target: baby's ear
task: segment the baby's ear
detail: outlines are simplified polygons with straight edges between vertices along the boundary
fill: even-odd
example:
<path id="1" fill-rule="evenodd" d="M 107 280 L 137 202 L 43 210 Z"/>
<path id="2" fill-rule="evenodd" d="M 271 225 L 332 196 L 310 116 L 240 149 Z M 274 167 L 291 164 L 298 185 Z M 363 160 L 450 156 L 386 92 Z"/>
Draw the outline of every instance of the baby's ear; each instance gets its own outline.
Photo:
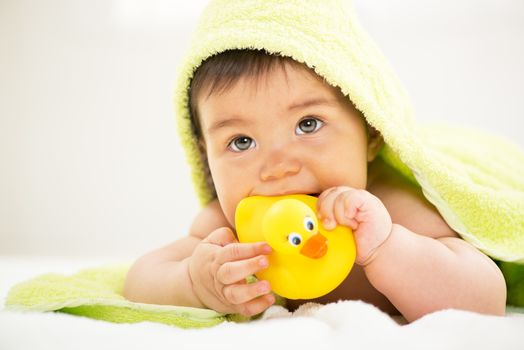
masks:
<path id="1" fill-rule="evenodd" d="M 380 132 L 373 127 L 369 125 L 368 126 L 368 138 L 367 157 L 367 161 L 370 162 L 374 160 L 383 146 L 384 142 L 383 138 Z"/>

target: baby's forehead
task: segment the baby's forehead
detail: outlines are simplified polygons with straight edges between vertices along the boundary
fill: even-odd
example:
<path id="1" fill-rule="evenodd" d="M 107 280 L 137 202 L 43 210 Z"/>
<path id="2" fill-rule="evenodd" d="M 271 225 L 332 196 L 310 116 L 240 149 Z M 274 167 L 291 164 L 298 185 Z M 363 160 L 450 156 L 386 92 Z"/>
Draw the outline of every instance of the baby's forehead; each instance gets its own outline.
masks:
<path id="1" fill-rule="evenodd" d="M 198 103 L 202 109 L 215 110 L 223 107 L 232 108 L 238 110 L 258 108 L 263 110 L 278 109 L 292 112 L 300 109 L 317 105 L 326 105 L 337 106 L 341 104 L 343 97 L 340 91 L 328 84 L 308 69 L 297 66 L 298 67 L 277 67 L 273 70 L 260 75 L 243 77 L 226 89 L 212 93 Z"/>
<path id="2" fill-rule="evenodd" d="M 213 96 L 217 99 L 221 99 L 225 95 L 236 94 L 239 96 L 254 96 L 261 93 L 268 92 L 285 93 L 285 96 L 291 96 L 295 99 L 327 99 L 339 102 L 346 100 L 340 89 L 331 85 L 323 78 L 317 74 L 310 68 L 305 65 L 295 61 L 287 61 L 280 65 L 273 65 L 270 69 L 250 74 L 243 75 L 234 80 L 228 81 L 226 85 L 218 87 L 215 85 L 213 90 L 213 81 L 209 81 L 204 93 L 200 97 L 206 100 Z"/>

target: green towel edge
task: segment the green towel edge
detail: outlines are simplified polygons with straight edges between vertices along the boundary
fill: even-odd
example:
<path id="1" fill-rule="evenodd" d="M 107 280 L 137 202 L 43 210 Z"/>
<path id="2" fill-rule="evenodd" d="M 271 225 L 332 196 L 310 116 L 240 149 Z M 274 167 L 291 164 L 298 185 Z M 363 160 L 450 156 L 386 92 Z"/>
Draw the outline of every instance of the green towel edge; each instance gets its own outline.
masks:
<path id="1" fill-rule="evenodd" d="M 82 269 L 76 273 L 68 275 L 54 273 L 42 274 L 16 284 L 10 288 L 3 307 L 6 311 L 29 312 L 56 312 L 79 316 L 116 323 L 123 323 L 154 322 L 184 328 L 205 328 L 214 326 L 224 322 L 231 322 L 240 323 L 258 319 L 263 313 L 250 317 L 237 314 L 228 314 L 220 313 L 210 309 L 183 306 L 152 304 L 133 302 L 124 298 L 121 293 L 122 283 L 131 264 L 117 264 Z M 93 294 L 107 294 L 109 297 L 71 297 L 77 290 L 74 282 L 77 277 L 83 282 L 93 283 L 95 287 L 105 287 L 99 290 L 89 291 Z M 53 282 L 66 283 L 64 287 L 72 289 L 70 294 L 53 293 Z M 112 285 L 103 285 L 108 276 L 112 278 Z M 283 305 L 283 298 L 276 295 L 277 305 Z M 253 282 L 257 279 L 253 276 L 247 279 L 248 284 Z M 86 289 L 86 284 L 81 286 Z M 41 297 L 49 294 L 49 297 Z"/>

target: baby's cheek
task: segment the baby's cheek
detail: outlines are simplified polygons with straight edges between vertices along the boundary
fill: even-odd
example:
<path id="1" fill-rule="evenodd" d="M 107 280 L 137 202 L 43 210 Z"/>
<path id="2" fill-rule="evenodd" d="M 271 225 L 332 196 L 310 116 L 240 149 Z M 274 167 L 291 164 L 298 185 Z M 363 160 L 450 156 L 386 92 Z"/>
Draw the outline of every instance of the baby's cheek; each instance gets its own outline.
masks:
<path id="1" fill-rule="evenodd" d="M 227 220 L 231 226 L 232 228 L 233 226 L 234 228 L 236 207 L 239 201 L 240 200 L 233 200 L 230 198 L 225 198 L 219 199 L 223 213 Z"/>
<path id="2" fill-rule="evenodd" d="M 226 217 L 226 218 L 231 226 L 231 227 L 235 227 L 235 209 L 233 208 L 232 210 L 228 210 L 228 211 L 224 213 Z"/>

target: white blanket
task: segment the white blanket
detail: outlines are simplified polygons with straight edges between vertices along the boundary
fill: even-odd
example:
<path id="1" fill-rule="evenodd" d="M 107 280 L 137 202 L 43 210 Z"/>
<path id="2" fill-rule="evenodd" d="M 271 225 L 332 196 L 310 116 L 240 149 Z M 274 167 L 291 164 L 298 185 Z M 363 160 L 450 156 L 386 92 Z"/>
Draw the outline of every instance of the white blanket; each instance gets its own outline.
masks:
<path id="1" fill-rule="evenodd" d="M 58 313 L 24 313 L 0 311 L 0 350 L 21 349 L 150 349 L 184 349 L 195 348 L 218 349 L 265 349 L 289 347 L 294 350 L 311 349 L 367 349 L 382 348 L 427 349 L 524 349 L 524 314 L 511 309 L 506 317 L 496 317 L 455 310 L 445 310 L 428 315 L 408 325 L 402 325 L 373 306 L 359 301 L 347 301 L 327 305 L 307 304 L 292 314 L 278 305 L 268 309 L 260 320 L 242 324 L 227 322 L 212 328 L 196 330 L 186 330 L 164 325 L 147 322 L 136 324 L 116 324 Z M 11 284 L 44 272 L 74 272 L 80 266 L 90 266 L 77 262 L 21 259 L 0 257 L 0 291 L 3 298 Z"/>

